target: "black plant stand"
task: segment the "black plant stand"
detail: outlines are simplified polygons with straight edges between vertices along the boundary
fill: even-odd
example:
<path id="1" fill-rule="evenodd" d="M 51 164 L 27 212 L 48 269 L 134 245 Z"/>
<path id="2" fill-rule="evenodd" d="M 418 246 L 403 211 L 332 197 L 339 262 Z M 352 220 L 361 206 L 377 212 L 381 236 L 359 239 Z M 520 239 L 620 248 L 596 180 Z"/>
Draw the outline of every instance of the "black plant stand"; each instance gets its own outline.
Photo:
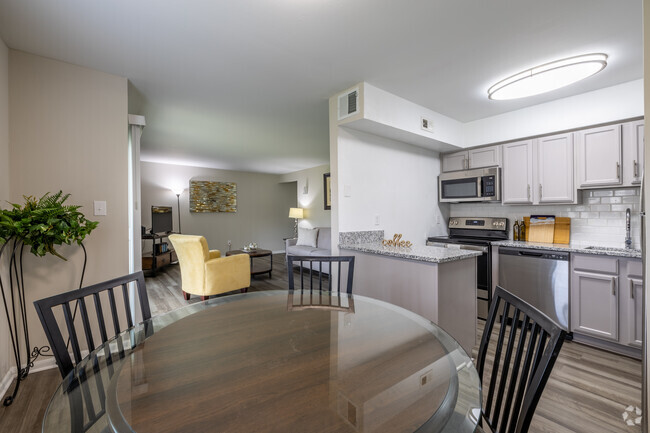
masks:
<path id="1" fill-rule="evenodd" d="M 27 376 L 36 359 L 40 356 L 53 356 L 46 353 L 50 351 L 50 346 L 35 347 L 31 349 L 27 319 L 27 310 L 22 259 L 25 245 L 20 239 L 13 237 L 0 247 L 0 270 L 3 262 L 4 253 L 11 251 L 8 271 L 9 279 L 8 286 L 3 279 L 4 274 L 0 273 L 0 289 L 11 340 L 16 368 L 18 372 L 13 392 L 3 400 L 3 405 L 8 406 L 12 404 L 16 397 L 21 383 Z M 84 253 L 84 260 L 79 288 L 82 287 L 87 261 L 87 252 L 84 245 L 80 243 Z M 24 341 L 24 347 L 20 346 Z"/>

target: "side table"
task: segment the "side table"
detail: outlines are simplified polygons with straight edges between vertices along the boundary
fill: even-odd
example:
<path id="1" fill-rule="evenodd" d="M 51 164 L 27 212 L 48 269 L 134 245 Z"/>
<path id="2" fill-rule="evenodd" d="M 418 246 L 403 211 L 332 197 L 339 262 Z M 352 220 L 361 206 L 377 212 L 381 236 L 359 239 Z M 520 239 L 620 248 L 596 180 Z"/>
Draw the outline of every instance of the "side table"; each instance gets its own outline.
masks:
<path id="1" fill-rule="evenodd" d="M 250 256 L 251 266 L 251 276 L 268 273 L 270 278 L 272 275 L 273 259 L 271 250 L 259 249 L 247 251 L 241 250 L 233 250 L 226 252 L 226 256 L 229 256 L 237 254 L 247 254 Z M 254 258 L 267 257 L 267 255 L 270 259 L 270 264 L 268 268 L 261 268 L 254 266 Z"/>

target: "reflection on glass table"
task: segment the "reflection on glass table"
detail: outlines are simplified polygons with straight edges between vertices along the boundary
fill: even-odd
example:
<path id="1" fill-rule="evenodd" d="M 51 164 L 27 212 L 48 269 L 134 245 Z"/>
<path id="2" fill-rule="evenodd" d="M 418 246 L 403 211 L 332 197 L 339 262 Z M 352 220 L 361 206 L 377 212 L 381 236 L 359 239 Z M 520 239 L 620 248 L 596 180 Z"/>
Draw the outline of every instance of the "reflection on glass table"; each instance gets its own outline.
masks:
<path id="1" fill-rule="evenodd" d="M 473 432 L 480 414 L 480 381 L 470 358 L 452 338 L 431 322 L 399 307 L 362 296 L 318 294 L 318 302 L 311 307 L 284 291 L 266 291 L 223 297 L 188 306 L 154 318 L 121 335 L 94 352 L 65 379 L 51 400 L 43 424 L 43 432 L 77 432 L 82 424 L 94 431 L 140 432 L 264 431 L 401 432 Z"/>

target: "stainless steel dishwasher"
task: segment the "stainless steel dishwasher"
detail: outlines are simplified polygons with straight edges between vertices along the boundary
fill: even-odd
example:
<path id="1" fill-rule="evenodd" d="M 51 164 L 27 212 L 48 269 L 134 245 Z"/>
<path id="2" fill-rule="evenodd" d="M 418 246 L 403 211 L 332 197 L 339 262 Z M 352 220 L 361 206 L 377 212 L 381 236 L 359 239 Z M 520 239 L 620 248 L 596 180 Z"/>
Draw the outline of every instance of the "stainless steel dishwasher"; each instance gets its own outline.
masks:
<path id="1" fill-rule="evenodd" d="M 517 248 L 511 247 L 499 247 L 499 285 L 539 309 L 555 321 L 563 328 L 568 331 L 569 315 L 569 253 L 549 250 Z"/>

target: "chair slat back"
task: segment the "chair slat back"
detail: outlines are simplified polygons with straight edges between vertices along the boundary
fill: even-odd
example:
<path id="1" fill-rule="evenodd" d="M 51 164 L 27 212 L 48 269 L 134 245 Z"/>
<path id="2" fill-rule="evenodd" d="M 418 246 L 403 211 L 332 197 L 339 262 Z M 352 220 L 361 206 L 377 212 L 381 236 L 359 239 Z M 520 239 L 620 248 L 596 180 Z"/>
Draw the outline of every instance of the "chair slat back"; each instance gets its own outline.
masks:
<path id="1" fill-rule="evenodd" d="M 477 364 L 478 370 L 484 389 L 484 406 L 483 417 L 493 433 L 523 433 L 527 431 L 544 388 L 565 338 L 566 332 L 545 314 L 497 285 L 479 349 Z M 497 333 L 495 326 L 498 318 L 501 318 Z M 488 358 L 492 360 L 491 364 L 485 365 Z M 486 390 L 486 382 L 490 382 Z M 486 380 L 489 373 L 489 381 Z"/>
<path id="2" fill-rule="evenodd" d="M 114 336 L 133 326 L 133 313 L 130 306 L 128 285 L 134 282 L 138 297 L 142 320 L 152 318 L 142 271 L 83 288 L 39 300 L 34 302 L 37 313 L 42 324 L 61 374 L 64 378 L 82 359 L 82 350 L 79 336 L 82 332 L 86 347 L 89 352 L 106 342 L 112 335 L 108 335 L 105 312 L 109 311 L 105 308 L 107 297 L 110 310 L 110 316 L 113 326 Z M 118 311 L 114 289 L 120 287 L 124 305 L 124 311 Z M 93 315 L 86 305 L 86 298 L 92 298 L 95 307 Z M 71 358 L 63 332 L 65 329 L 74 360 Z M 77 309 L 80 314 L 81 327 L 74 315 Z M 63 321 L 57 319 L 55 312 L 62 311 Z M 93 334 L 98 334 L 99 339 L 95 340 Z M 122 324 L 127 324 L 123 329 Z"/>
<path id="3" fill-rule="evenodd" d="M 301 292 L 308 291 L 323 291 L 352 293 L 355 256 L 308 256 L 288 255 L 287 260 L 289 291 L 296 290 L 294 266 L 299 264 L 299 280 L 300 284 L 298 288 Z M 323 270 L 328 269 L 329 274 Z M 341 280 L 344 275 L 345 280 Z M 327 268 L 323 265 L 328 264 Z"/>

